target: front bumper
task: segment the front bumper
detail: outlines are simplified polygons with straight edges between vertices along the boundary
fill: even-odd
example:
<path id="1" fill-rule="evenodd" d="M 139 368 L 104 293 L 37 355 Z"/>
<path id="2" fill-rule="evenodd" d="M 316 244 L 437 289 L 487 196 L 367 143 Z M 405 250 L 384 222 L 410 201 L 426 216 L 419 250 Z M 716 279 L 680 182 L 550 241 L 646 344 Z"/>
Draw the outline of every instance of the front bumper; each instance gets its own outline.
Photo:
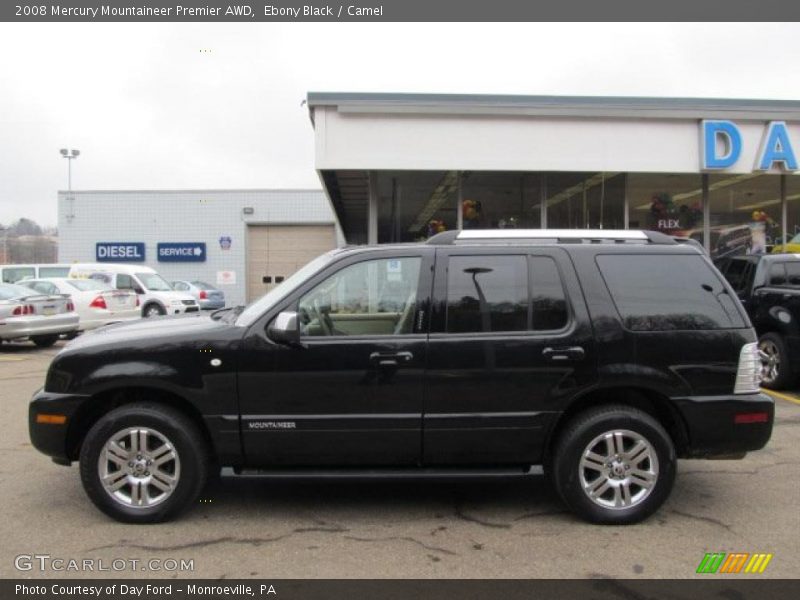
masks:
<path id="1" fill-rule="evenodd" d="M 0 320 L 0 339 L 14 339 L 40 335 L 44 335 L 68 333 L 77 330 L 79 326 L 79 316 L 73 312 L 48 316 L 35 315 L 26 317 L 10 317 Z"/>
<path id="2" fill-rule="evenodd" d="M 688 436 L 688 447 L 685 453 L 687 458 L 711 458 L 720 456 L 738 455 L 763 448 L 771 437 L 774 419 L 774 402 L 771 397 L 763 393 L 717 396 L 698 396 L 678 398 L 673 399 L 686 424 Z"/>
<path id="3" fill-rule="evenodd" d="M 69 454 L 71 440 L 69 436 L 71 422 L 79 409 L 89 397 L 85 395 L 46 393 L 43 388 L 34 393 L 29 405 L 29 433 L 32 444 L 39 451 L 53 458 L 56 463 L 67 464 L 72 458 Z M 62 424 L 43 423 L 36 421 L 39 414 L 66 416 L 66 422 Z"/>

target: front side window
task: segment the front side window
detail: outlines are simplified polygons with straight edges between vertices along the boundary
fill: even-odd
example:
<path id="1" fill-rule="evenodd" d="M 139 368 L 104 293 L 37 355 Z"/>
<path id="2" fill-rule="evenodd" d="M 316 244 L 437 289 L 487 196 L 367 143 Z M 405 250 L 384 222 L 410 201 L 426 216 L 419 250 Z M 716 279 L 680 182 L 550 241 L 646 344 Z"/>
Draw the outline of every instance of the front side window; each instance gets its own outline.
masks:
<path id="1" fill-rule="evenodd" d="M 528 292 L 528 272 L 526 256 L 491 255 L 487 256 L 452 256 L 449 261 L 447 276 L 447 306 L 446 329 L 447 333 L 462 333 L 516 331 L 528 330 L 529 297 Z"/>
<path id="2" fill-rule="evenodd" d="M 134 289 L 133 280 L 131 276 L 126 274 L 117 274 L 117 289 L 125 289 L 130 290 Z"/>
<path id="3" fill-rule="evenodd" d="M 416 257 L 371 260 L 350 265 L 329 277 L 301 298 L 298 304 L 301 335 L 307 337 L 330 336 L 385 335 L 409 334 L 413 332 L 421 258 Z"/>
<path id="4" fill-rule="evenodd" d="M 158 273 L 136 273 L 136 276 L 145 288 L 150 291 L 172 291 L 172 289 L 168 282 L 162 278 Z"/>

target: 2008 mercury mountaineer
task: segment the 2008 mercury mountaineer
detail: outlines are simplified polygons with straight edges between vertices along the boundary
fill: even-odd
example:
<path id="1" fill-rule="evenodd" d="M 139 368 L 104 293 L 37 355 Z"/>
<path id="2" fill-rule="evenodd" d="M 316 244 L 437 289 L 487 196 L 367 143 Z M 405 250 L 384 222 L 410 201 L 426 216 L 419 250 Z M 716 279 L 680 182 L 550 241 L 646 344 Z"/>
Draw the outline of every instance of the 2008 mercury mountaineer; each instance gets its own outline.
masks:
<path id="1" fill-rule="evenodd" d="M 79 459 L 82 482 L 92 502 L 113 518 L 134 523 L 165 520 L 196 500 L 211 472 L 228 465 L 237 472 L 417 474 L 531 473 L 543 468 L 566 504 L 581 517 L 597 523 L 633 523 L 648 517 L 666 500 L 673 486 L 678 458 L 740 458 L 768 443 L 774 418 L 774 402 L 759 391 L 760 364 L 755 332 L 733 290 L 697 247 L 658 233 L 637 231 L 471 230 L 439 234 L 422 244 L 351 247 L 321 255 L 250 306 L 197 317 L 171 317 L 106 327 L 69 343 L 52 361 L 44 386 L 30 401 L 29 424 L 33 445 L 61 465 Z"/>

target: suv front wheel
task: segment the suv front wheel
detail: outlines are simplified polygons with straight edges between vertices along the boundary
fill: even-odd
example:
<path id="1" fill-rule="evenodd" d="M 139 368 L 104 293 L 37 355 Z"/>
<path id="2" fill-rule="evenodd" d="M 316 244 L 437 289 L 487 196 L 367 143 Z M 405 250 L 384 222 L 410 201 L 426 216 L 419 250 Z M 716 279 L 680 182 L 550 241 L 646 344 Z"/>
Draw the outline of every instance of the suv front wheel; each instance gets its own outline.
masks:
<path id="1" fill-rule="evenodd" d="M 170 407 L 151 403 L 137 403 L 119 407 L 100 418 L 89 431 L 82 446 L 80 456 L 80 473 L 84 488 L 95 505 L 108 515 L 122 522 L 147 523 L 163 521 L 195 502 L 206 482 L 209 471 L 209 451 L 202 435 L 195 423 L 182 413 Z"/>
<path id="2" fill-rule="evenodd" d="M 623 405 L 613 405 L 593 409 L 580 414 L 562 432 L 554 449 L 550 475 L 559 494 L 572 511 L 590 522 L 605 524 L 628 524 L 642 521 L 656 511 L 668 497 L 673 485 L 676 471 L 676 454 L 671 438 L 658 421 L 643 411 Z"/>

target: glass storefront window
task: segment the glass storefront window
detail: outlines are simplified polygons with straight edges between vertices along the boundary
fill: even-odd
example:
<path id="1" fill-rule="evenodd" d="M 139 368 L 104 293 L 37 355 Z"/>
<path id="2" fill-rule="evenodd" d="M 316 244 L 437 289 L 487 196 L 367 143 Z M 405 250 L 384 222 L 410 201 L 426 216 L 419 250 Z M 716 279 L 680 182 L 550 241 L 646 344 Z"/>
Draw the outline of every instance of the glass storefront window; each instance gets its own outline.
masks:
<path id="1" fill-rule="evenodd" d="M 779 247 L 777 251 L 784 251 L 795 253 L 800 253 L 800 174 L 789 174 L 785 176 L 786 186 L 787 220 L 786 226 L 788 242 L 787 248 Z"/>
<path id="2" fill-rule="evenodd" d="M 546 173 L 547 223 L 548 228 L 579 229 L 624 229 L 625 174 L 616 173 Z"/>
<path id="3" fill-rule="evenodd" d="M 633 173 L 628 175 L 627 192 L 629 203 L 629 228 L 658 231 L 668 234 L 690 237 L 703 244 L 702 176 L 698 174 Z"/>
<path id="4" fill-rule="evenodd" d="M 728 256 L 765 253 L 781 234 L 781 203 L 780 176 L 771 174 L 747 174 L 743 175 L 711 174 L 709 178 L 710 230 L 709 251 L 713 260 Z"/>
<path id="5" fill-rule="evenodd" d="M 542 175 L 538 173 L 509 172 L 464 172 L 462 176 L 462 207 L 463 229 L 470 229 L 537 228 L 541 227 L 541 181 Z"/>
<path id="6" fill-rule="evenodd" d="M 377 173 L 378 213 L 378 243 L 423 241 L 437 232 L 457 229 L 458 173 L 454 171 L 382 171 Z"/>

